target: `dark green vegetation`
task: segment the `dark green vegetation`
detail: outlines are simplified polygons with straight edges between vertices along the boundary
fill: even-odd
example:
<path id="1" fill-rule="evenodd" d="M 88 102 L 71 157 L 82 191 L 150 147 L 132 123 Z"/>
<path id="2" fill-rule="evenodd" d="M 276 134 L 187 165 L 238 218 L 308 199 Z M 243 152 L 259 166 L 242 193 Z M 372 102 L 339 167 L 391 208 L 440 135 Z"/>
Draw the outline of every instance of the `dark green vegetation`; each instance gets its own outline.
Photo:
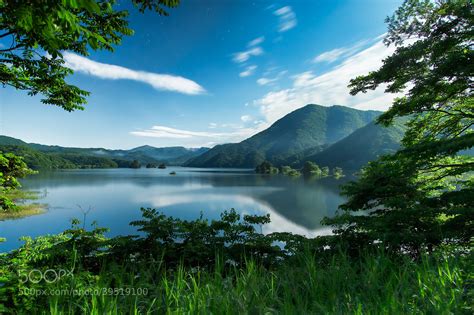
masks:
<path id="1" fill-rule="evenodd" d="M 400 147 L 400 143 L 404 135 L 405 127 L 403 123 L 398 121 L 388 129 L 373 122 L 357 130 L 345 138 L 330 146 L 321 152 L 311 155 L 305 157 L 306 160 L 312 161 L 320 165 L 324 165 L 330 167 L 341 167 L 348 170 L 358 170 L 368 162 L 376 159 L 380 156 L 396 152 Z"/>
<path id="2" fill-rule="evenodd" d="M 355 94 L 387 85 L 386 91 L 392 93 L 407 91 L 405 96 L 395 100 L 391 108 L 378 118 L 378 124 L 392 125 L 398 117 L 408 117 L 409 121 L 402 142 L 403 147 L 394 154 L 381 157 L 364 168 L 358 180 L 345 186 L 342 191 L 349 199 L 341 208 L 347 212 L 326 222 L 336 225 L 338 233 L 364 243 L 380 242 L 388 248 L 404 248 L 411 251 L 431 250 L 445 243 L 460 245 L 472 244 L 474 233 L 474 156 L 466 153 L 474 147 L 474 101 L 472 83 L 474 72 L 474 54 L 472 43 L 474 32 L 474 9 L 472 1 L 464 0 L 434 2 L 430 1 L 406 1 L 388 21 L 389 31 L 385 43 L 398 46 L 395 53 L 384 60 L 381 69 L 351 80 L 351 93 Z M 356 211 L 362 210 L 368 215 L 351 215 Z M 410 44 L 403 42 L 407 38 L 415 38 L 414 42 Z"/>
<path id="3" fill-rule="evenodd" d="M 34 192 L 23 191 L 19 189 L 21 186 L 18 179 L 34 173 L 34 171 L 28 168 L 28 167 L 21 157 L 17 156 L 12 153 L 4 153 L 0 152 L 0 220 L 11 219 L 42 213 L 44 210 L 44 206 L 37 203 L 31 203 L 31 201 L 38 198 L 38 194 Z"/>
<path id="4" fill-rule="evenodd" d="M 134 168 L 137 169 L 141 168 L 141 163 L 137 160 L 133 160 L 130 164 L 130 168 Z"/>
<path id="5" fill-rule="evenodd" d="M 354 246 L 335 237 L 322 237 L 311 239 L 286 233 L 260 234 L 258 226 L 269 221 L 269 216 L 244 216 L 243 220 L 235 211 L 223 213 L 220 220 L 209 222 L 205 220 L 185 221 L 165 216 L 152 209 L 142 209 L 143 219 L 131 223 L 142 232 L 142 236 L 106 238 L 103 229 L 95 227 L 85 231 L 79 221 L 75 221 L 71 229 L 61 234 L 26 240 L 24 247 L 0 256 L 1 285 L 0 311 L 26 313 L 45 311 L 52 314 L 75 313 L 102 314 L 106 313 L 157 314 L 165 313 L 220 314 L 259 314 L 278 313 L 292 314 L 325 313 L 395 313 L 468 314 L 472 312 L 472 292 L 468 278 L 472 268 L 472 256 L 445 248 L 429 255 L 420 254 L 416 260 L 400 253 L 388 252 L 377 246 L 356 250 Z M 37 275 L 50 269 L 67 271 L 58 279 L 51 273 L 45 279 L 38 279 Z M 276 246 L 274 242 L 283 242 L 283 247 Z M 35 276 L 30 276 L 32 270 L 37 270 Z"/>
<path id="6" fill-rule="evenodd" d="M 373 120 L 381 112 L 371 111 L 361 111 L 341 106 L 326 107 L 317 105 L 308 105 L 287 115 L 276 122 L 272 126 L 248 139 L 236 144 L 230 144 L 218 145 L 204 154 L 190 161 L 185 165 L 203 167 L 254 167 L 266 160 L 276 165 L 283 165 L 288 158 L 305 150 L 336 142 Z"/>
<path id="7" fill-rule="evenodd" d="M 136 160 L 143 164 L 160 164 L 162 161 L 172 165 L 179 165 L 183 162 L 208 150 L 207 148 L 191 149 L 180 147 L 173 147 L 157 148 L 149 146 L 138 147 L 130 150 L 111 150 L 100 148 L 74 148 L 27 143 L 21 140 L 10 137 L 0 135 L 0 150 L 7 152 L 11 152 L 23 157 L 25 161 L 31 168 L 36 170 L 55 169 L 90 168 L 104 168 L 131 167 L 131 163 Z"/>
<path id="8" fill-rule="evenodd" d="M 255 172 L 258 174 L 265 174 L 270 175 L 279 174 L 279 173 L 287 176 L 291 176 L 295 177 L 303 175 L 308 178 L 314 177 L 315 178 L 320 178 L 327 177 L 331 175 L 335 177 L 335 178 L 339 178 L 344 176 L 342 168 L 336 166 L 331 173 L 329 167 L 325 166 L 320 168 L 318 165 L 311 161 L 306 161 L 301 169 L 295 169 L 286 165 L 278 168 L 268 161 L 264 161 L 255 168 Z"/>
<path id="9" fill-rule="evenodd" d="M 265 161 L 255 167 L 255 172 L 259 174 L 277 174 L 279 173 L 279 169 L 278 168 L 273 166 L 269 161 Z"/>
<path id="10" fill-rule="evenodd" d="M 45 97 L 41 102 L 48 104 L 59 106 L 68 111 L 83 109 L 88 92 L 67 83 L 65 78 L 74 72 L 65 66 L 62 52 L 67 51 L 87 56 L 90 50 L 106 50 L 113 51 L 115 45 L 120 44 L 123 36 L 133 34 L 133 30 L 128 27 L 128 10 L 118 10 L 115 1 L 76 0 L 72 1 L 60 1 L 54 0 L 32 1 L 1 0 L 0 5 L 0 38 L 12 43 L 10 47 L 0 48 L 0 84 L 8 85 L 20 90 L 25 90 L 31 95 L 41 94 Z M 165 8 L 177 7 L 179 0 L 130 0 L 142 13 L 146 10 L 153 10 L 160 14 L 166 14 Z"/>
<path id="11" fill-rule="evenodd" d="M 280 166 L 279 172 L 284 175 L 288 176 L 297 177 L 301 175 L 301 174 L 298 170 L 294 169 L 289 166 L 282 166 L 281 168 Z"/>
<path id="12" fill-rule="evenodd" d="M 9 195 L 17 189 L 21 187 L 18 178 L 22 178 L 30 174 L 34 173 L 25 163 L 22 158 L 15 155 L 11 153 L 5 153 L 0 152 L 0 211 L 5 212 L 11 212 L 19 210 L 18 206 L 13 202 L 13 198 Z"/>

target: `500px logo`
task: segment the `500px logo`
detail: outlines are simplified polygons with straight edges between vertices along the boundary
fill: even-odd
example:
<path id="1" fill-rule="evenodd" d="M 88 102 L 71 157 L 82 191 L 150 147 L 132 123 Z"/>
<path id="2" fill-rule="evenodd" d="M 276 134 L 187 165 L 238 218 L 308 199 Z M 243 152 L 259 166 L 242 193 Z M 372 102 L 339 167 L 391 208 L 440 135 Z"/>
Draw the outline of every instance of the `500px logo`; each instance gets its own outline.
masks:
<path id="1" fill-rule="evenodd" d="M 36 269 L 30 270 L 18 270 L 18 276 L 21 283 L 25 283 L 29 282 L 34 283 L 38 283 L 42 281 L 49 283 L 53 283 L 65 277 L 73 277 L 73 270 L 59 269 L 48 269 L 43 271 Z"/>

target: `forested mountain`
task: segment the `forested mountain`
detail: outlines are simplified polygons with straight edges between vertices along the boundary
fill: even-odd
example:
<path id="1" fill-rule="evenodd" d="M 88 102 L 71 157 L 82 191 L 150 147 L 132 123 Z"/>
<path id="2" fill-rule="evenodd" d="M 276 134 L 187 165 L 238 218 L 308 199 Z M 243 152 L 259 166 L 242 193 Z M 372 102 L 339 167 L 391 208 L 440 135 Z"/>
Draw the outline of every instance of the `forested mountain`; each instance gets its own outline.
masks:
<path id="1" fill-rule="evenodd" d="M 341 106 L 335 106 L 327 107 L 311 104 L 290 113 L 274 123 L 271 127 L 239 143 L 219 145 L 190 161 L 185 165 L 199 167 L 254 167 L 266 159 L 276 165 L 285 164 L 291 156 L 308 154 L 308 150 L 313 154 L 343 138 L 374 120 L 381 113 L 377 111 L 363 111 Z"/>
<path id="2" fill-rule="evenodd" d="M 136 160 L 143 164 L 150 163 L 164 163 L 170 165 L 180 165 L 189 159 L 206 152 L 209 148 L 198 148 L 172 147 L 158 148 L 150 146 L 143 146 L 128 150 L 112 150 L 101 148 L 81 148 L 54 146 L 30 143 L 11 137 L 0 135 L 0 151 L 13 152 L 24 157 L 28 165 L 34 169 L 47 169 L 70 168 L 82 167 L 93 168 L 105 168 L 121 166 L 126 166 L 132 161 Z"/>
<path id="3" fill-rule="evenodd" d="M 29 167 L 34 170 L 72 169 L 77 168 L 113 168 L 118 167 L 118 164 L 114 161 L 108 158 L 84 155 L 73 153 L 54 153 L 42 152 L 31 148 L 25 145 L 0 145 L 0 152 L 4 152 L 13 153 L 18 156 L 21 156 Z"/>
<path id="4" fill-rule="evenodd" d="M 159 148 L 147 145 L 145 145 L 127 151 L 127 153 L 133 155 L 138 154 L 153 158 L 158 161 L 167 162 L 171 164 L 180 165 L 184 163 L 191 158 L 198 156 L 208 151 L 210 149 L 205 147 L 195 148 L 186 148 L 181 146 L 171 147 L 165 147 Z"/>
<path id="5" fill-rule="evenodd" d="M 400 142 L 403 136 L 405 129 L 403 121 L 399 120 L 389 127 L 385 127 L 372 122 L 356 131 L 322 151 L 305 157 L 299 161 L 309 160 L 321 165 L 332 167 L 341 167 L 345 170 L 358 170 L 368 162 L 376 159 L 378 156 L 395 152 L 400 146 Z"/>
<path id="6" fill-rule="evenodd" d="M 199 167 L 254 167 L 266 160 L 277 166 L 288 165 L 299 167 L 306 161 L 312 161 L 322 166 L 341 167 L 345 170 L 356 170 L 378 156 L 395 151 L 399 146 L 404 128 L 401 121 L 388 128 L 375 124 L 374 119 L 381 113 L 376 111 L 362 111 L 342 106 L 327 107 L 316 105 L 307 105 L 283 117 L 267 129 L 239 143 L 218 145 L 212 149 L 204 148 L 190 149 L 182 147 L 172 147 L 158 148 L 146 145 L 128 150 L 110 150 L 102 148 L 79 148 L 30 144 L 12 137 L 0 136 L 0 151 L 13 152 L 25 157 L 26 162 L 34 169 L 49 169 L 82 167 L 93 168 L 126 167 L 135 159 L 141 163 L 161 163 Z"/>

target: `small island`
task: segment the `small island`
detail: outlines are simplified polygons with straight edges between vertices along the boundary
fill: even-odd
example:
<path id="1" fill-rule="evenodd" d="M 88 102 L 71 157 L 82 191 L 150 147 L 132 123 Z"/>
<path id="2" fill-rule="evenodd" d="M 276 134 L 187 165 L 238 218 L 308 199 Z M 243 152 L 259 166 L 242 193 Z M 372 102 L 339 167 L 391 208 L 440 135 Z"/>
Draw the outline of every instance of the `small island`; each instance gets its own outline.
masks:
<path id="1" fill-rule="evenodd" d="M 264 161 L 255 168 L 255 172 L 258 174 L 265 174 L 269 175 L 280 174 L 287 176 L 298 177 L 302 175 L 305 177 L 315 177 L 320 178 L 327 177 L 331 176 L 338 179 L 344 176 L 342 168 L 338 167 L 334 167 L 331 173 L 329 167 L 326 166 L 322 167 L 311 161 L 306 161 L 302 167 L 298 169 L 293 168 L 287 165 L 277 167 L 268 161 Z"/>

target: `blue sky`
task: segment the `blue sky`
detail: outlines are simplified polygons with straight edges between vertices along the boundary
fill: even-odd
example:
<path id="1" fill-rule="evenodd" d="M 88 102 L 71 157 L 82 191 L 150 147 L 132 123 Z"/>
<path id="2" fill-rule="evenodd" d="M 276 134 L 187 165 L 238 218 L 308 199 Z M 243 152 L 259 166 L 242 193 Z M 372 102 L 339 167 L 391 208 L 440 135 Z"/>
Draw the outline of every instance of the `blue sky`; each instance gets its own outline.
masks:
<path id="1" fill-rule="evenodd" d="M 264 129 L 286 114 L 309 103 L 315 103 L 327 106 L 337 104 L 363 109 L 387 109 L 394 95 L 385 95 L 382 90 L 354 97 L 350 96 L 346 87 L 350 78 L 377 68 L 383 58 L 394 50 L 381 44 L 382 36 L 386 30 L 384 19 L 401 4 L 401 0 L 340 0 L 252 1 L 184 0 L 178 8 L 170 10 L 170 16 L 162 17 L 152 13 L 140 14 L 131 7 L 130 24 L 136 35 L 124 39 L 114 52 L 95 52 L 86 58 L 65 52 L 66 60 L 75 73 L 68 81 L 92 93 L 85 110 L 70 113 L 55 107 L 44 105 L 40 102 L 41 97 L 28 97 L 26 93 L 8 88 L 0 88 L 0 133 L 30 142 L 85 147 L 130 148 L 146 144 L 157 146 L 212 146 L 219 143 L 237 142 Z M 121 8 L 128 8 L 127 2 L 122 1 Z"/>

